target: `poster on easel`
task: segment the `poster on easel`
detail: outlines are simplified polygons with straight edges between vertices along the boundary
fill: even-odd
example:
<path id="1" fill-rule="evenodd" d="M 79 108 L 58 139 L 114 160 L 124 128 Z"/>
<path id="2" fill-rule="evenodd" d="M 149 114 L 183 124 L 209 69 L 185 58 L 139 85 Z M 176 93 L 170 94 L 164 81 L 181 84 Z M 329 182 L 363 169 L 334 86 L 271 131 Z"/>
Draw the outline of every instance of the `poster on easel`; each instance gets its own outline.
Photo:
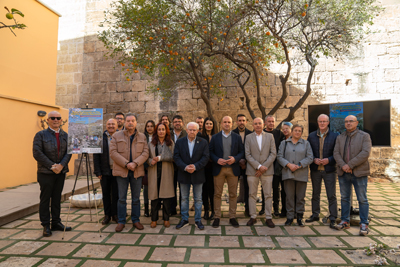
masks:
<path id="1" fill-rule="evenodd" d="M 103 121 L 103 108 L 69 108 L 68 131 L 68 154 L 96 153 L 102 153 Z"/>

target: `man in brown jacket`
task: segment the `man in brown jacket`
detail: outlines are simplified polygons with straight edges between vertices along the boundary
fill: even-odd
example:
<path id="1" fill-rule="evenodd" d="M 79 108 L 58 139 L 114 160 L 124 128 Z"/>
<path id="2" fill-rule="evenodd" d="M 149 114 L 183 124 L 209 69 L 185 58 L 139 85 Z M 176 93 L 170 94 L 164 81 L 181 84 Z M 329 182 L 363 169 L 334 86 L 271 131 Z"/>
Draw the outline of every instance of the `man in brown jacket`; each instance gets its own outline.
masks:
<path id="1" fill-rule="evenodd" d="M 131 207 L 132 208 L 131 217 L 133 224 L 137 229 L 141 230 L 144 228 L 140 221 L 140 200 L 139 200 L 142 182 L 142 179 L 145 173 L 143 164 L 149 158 L 149 151 L 145 135 L 136 129 L 137 121 L 136 114 L 128 113 L 125 119 L 125 130 L 119 131 L 114 134 L 110 146 L 110 155 L 113 162 L 113 176 L 117 177 L 119 197 L 118 204 L 118 224 L 115 230 L 117 232 L 121 232 L 125 226 L 126 222 L 126 209 L 127 203 L 126 203 L 128 187 L 130 184 L 131 190 L 131 196 L 132 200 Z"/>
<path id="2" fill-rule="evenodd" d="M 339 178 L 340 191 L 341 195 L 341 222 L 336 227 L 337 230 L 347 229 L 350 228 L 350 214 L 352 185 L 353 185 L 356 193 L 359 204 L 360 222 L 360 235 L 367 235 L 369 231 L 368 226 L 368 220 L 369 206 L 367 196 L 367 190 L 368 176 L 370 173 L 370 169 L 368 160 L 371 150 L 372 145 L 370 135 L 362 131 L 357 128 L 358 124 L 357 117 L 350 115 L 345 118 L 345 125 L 346 131 L 341 134 L 337 137 L 333 155 L 337 164 L 337 170 Z"/>
<path id="3" fill-rule="evenodd" d="M 249 209 L 251 217 L 247 224 L 248 226 L 252 226 L 257 222 L 256 217 L 257 216 L 256 209 L 256 200 L 259 181 L 261 181 L 266 203 L 265 207 L 266 225 L 271 228 L 276 227 L 272 221 L 272 186 L 274 170 L 273 164 L 276 157 L 275 141 L 273 135 L 263 131 L 264 125 L 262 118 L 255 118 L 253 121 L 254 132 L 248 135 L 245 142 L 245 155 L 247 162 L 246 175 L 247 173 L 247 180 L 249 187 Z"/>

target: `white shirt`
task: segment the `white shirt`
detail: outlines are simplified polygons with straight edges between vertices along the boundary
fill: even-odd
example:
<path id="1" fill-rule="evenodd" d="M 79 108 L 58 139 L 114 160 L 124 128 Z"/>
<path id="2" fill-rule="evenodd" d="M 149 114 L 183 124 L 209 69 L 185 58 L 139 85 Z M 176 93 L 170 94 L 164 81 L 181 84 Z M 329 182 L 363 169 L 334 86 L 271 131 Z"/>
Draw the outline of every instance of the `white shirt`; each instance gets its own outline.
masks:
<path id="1" fill-rule="evenodd" d="M 226 138 L 230 136 L 231 134 L 231 130 L 227 136 L 224 131 L 222 131 L 222 135 Z"/>
<path id="2" fill-rule="evenodd" d="M 256 138 L 260 151 L 262 150 L 262 136 L 263 136 L 261 132 L 259 135 L 256 133 Z M 260 163 L 257 169 L 258 169 L 262 166 Z"/>
<path id="3" fill-rule="evenodd" d="M 49 126 L 48 128 L 54 132 L 57 133 L 61 132 L 60 131 L 60 127 L 57 131 L 53 129 Z"/>

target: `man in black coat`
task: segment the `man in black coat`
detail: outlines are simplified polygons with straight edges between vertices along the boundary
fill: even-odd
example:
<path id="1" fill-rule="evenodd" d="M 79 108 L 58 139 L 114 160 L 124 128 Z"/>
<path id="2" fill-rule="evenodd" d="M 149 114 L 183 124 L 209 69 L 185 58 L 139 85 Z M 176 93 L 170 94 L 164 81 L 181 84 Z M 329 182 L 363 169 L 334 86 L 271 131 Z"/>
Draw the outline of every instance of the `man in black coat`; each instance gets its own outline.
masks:
<path id="1" fill-rule="evenodd" d="M 210 156 L 213 163 L 214 189 L 214 200 L 215 218 L 212 226 L 215 228 L 219 227 L 221 215 L 221 198 L 225 180 L 227 181 L 229 194 L 229 216 L 230 218 L 229 223 L 234 227 L 240 227 L 236 219 L 237 197 L 237 193 L 238 177 L 241 172 L 239 161 L 244 158 L 244 147 L 240 135 L 232 132 L 232 118 L 226 115 L 222 120 L 221 126 L 223 130 L 212 137 L 209 147 L 210 149 Z"/>
<path id="2" fill-rule="evenodd" d="M 63 231 L 65 227 L 61 222 L 60 216 L 61 206 L 61 196 L 64 184 L 66 173 L 69 171 L 68 164 L 71 158 L 71 154 L 67 154 L 68 140 L 68 134 L 60 128 L 62 122 L 60 112 L 53 111 L 48 114 L 48 128 L 37 133 L 34 138 L 33 145 L 33 155 L 37 163 L 37 180 L 40 186 L 40 196 L 39 215 L 41 223 L 43 227 L 43 236 L 48 237 L 52 235 L 51 230 L 56 231 Z M 51 201 L 51 222 L 49 207 Z M 71 227 L 67 227 L 65 231 L 71 231 Z"/>
<path id="3" fill-rule="evenodd" d="M 249 217 L 249 188 L 247 180 L 246 169 L 246 159 L 242 158 L 239 162 L 239 164 L 241 168 L 241 175 L 243 179 L 244 191 L 245 214 L 245 216 Z M 249 134 L 253 132 L 251 131 L 246 128 L 247 120 L 246 116 L 243 114 L 238 114 L 237 117 L 237 128 L 232 131 L 237 134 L 241 137 L 243 144 L 245 143 L 246 137 Z M 240 191 L 241 189 L 242 191 L 243 187 L 240 187 Z M 242 193 L 239 194 L 242 195 Z"/>
<path id="4" fill-rule="evenodd" d="M 176 141 L 174 152 L 174 161 L 178 169 L 177 179 L 180 185 L 182 198 L 181 209 L 181 214 L 182 218 L 180 222 L 176 227 L 176 229 L 180 229 L 188 225 L 189 225 L 189 199 L 190 187 L 192 184 L 195 206 L 195 224 L 200 230 L 204 230 L 204 227 L 201 221 L 202 199 L 202 188 L 205 178 L 204 168 L 207 164 L 209 159 L 208 143 L 202 138 L 198 138 L 196 137 L 199 127 L 197 123 L 193 122 L 189 122 L 187 126 L 187 136 Z"/>
<path id="5" fill-rule="evenodd" d="M 105 216 L 102 222 L 103 226 L 107 224 L 112 220 L 118 223 L 117 209 L 118 197 L 118 186 L 116 178 L 112 174 L 112 168 L 113 162 L 110 156 L 109 149 L 109 145 L 112 139 L 112 135 L 116 132 L 118 126 L 116 119 L 109 119 L 106 124 L 106 130 L 103 134 L 103 152 L 100 154 L 93 154 L 94 170 L 95 175 L 99 178 L 101 183 L 103 200 L 104 210 Z"/>

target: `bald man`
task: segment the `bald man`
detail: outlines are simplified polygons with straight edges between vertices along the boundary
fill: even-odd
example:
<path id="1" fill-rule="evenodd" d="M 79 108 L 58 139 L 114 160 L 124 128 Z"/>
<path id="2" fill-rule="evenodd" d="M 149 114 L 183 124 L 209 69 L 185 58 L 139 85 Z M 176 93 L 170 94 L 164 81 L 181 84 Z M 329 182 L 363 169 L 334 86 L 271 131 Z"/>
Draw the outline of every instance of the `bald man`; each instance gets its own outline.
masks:
<path id="1" fill-rule="evenodd" d="M 41 223 L 43 227 L 43 236 L 48 237 L 52 235 L 52 231 L 63 231 L 65 227 L 61 222 L 60 215 L 60 209 L 61 195 L 63 188 L 65 179 L 65 175 L 68 171 L 68 164 L 71 158 L 71 154 L 67 154 L 68 138 L 68 134 L 61 129 L 61 115 L 58 111 L 53 111 L 48 114 L 47 122 L 49 127 L 47 129 L 40 131 L 35 135 L 33 143 L 33 155 L 37 163 L 37 180 L 40 186 L 40 198 L 39 215 Z M 64 230 L 70 231 L 72 227 L 68 227 Z M 51 202 L 51 220 L 49 207 Z"/>
<path id="2" fill-rule="evenodd" d="M 333 155 L 337 165 L 337 171 L 339 178 L 339 182 L 341 197 L 341 222 L 334 227 L 338 230 L 341 230 L 350 228 L 350 220 L 351 198 L 352 186 L 353 184 L 359 204 L 360 224 L 360 230 L 359 234 L 363 236 L 367 235 L 369 232 L 368 224 L 369 225 L 368 217 L 369 209 L 369 205 L 367 197 L 367 191 L 368 175 L 370 175 L 370 168 L 368 160 L 371 150 L 372 144 L 371 139 L 369 134 L 358 129 L 358 121 L 356 117 L 352 115 L 346 117 L 344 122 L 346 130 L 337 137 Z"/>
<path id="3" fill-rule="evenodd" d="M 112 135 L 118 130 L 118 123 L 116 119 L 109 119 L 106 124 L 106 129 L 103 134 L 103 150 L 101 154 L 93 154 L 94 167 L 94 171 L 95 175 L 99 178 L 101 183 L 103 200 L 104 210 L 104 214 L 105 216 L 102 222 L 103 225 L 107 225 L 112 220 L 117 223 L 118 221 L 117 211 L 118 195 L 118 186 L 116 178 L 112 175 L 112 171 L 113 161 L 110 156 L 109 150 L 109 146 L 112 139 Z"/>
<path id="4" fill-rule="evenodd" d="M 226 179 L 228 185 L 229 197 L 229 223 L 235 228 L 240 227 L 236 219 L 237 197 L 237 193 L 238 177 L 241 171 L 239 161 L 244 158 L 244 148 L 242 140 L 239 134 L 232 132 L 232 118 L 226 115 L 222 120 L 221 125 L 222 131 L 213 136 L 209 145 L 210 153 L 210 157 L 213 163 L 214 189 L 214 213 L 215 211 L 214 221 L 212 225 L 215 228 L 219 227 L 221 215 L 221 198 L 224 184 Z"/>

